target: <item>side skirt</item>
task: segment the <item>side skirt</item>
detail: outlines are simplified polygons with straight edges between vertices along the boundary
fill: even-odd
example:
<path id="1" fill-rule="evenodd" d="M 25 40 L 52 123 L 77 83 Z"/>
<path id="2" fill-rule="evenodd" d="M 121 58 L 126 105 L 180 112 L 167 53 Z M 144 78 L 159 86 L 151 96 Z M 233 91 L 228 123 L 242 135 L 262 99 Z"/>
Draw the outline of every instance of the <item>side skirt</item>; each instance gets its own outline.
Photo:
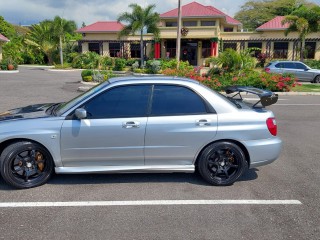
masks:
<path id="1" fill-rule="evenodd" d="M 181 165 L 163 166 L 153 165 L 151 166 L 110 166 L 88 167 L 89 166 L 81 167 L 56 167 L 54 171 L 58 174 L 66 174 L 89 173 L 87 174 L 94 173 L 170 173 L 177 172 L 192 173 L 196 170 L 194 165 Z"/>

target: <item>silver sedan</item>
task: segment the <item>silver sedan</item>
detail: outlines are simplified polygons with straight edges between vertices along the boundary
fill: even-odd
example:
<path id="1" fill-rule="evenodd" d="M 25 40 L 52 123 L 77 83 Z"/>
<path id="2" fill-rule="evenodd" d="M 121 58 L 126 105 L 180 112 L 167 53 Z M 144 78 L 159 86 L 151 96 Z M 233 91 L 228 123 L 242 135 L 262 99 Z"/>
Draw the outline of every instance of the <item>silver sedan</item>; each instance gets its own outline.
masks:
<path id="1" fill-rule="evenodd" d="M 273 112 L 264 107 L 277 102 L 277 96 L 271 92 L 250 87 L 228 87 L 227 92 L 233 97 L 226 97 L 193 80 L 173 77 L 112 78 L 66 103 L 52 103 L 33 105 L 8 111 L 0 115 L 0 168 L 3 179 L 9 184 L 17 188 L 29 188 L 38 186 L 47 182 L 54 171 L 59 174 L 90 173 L 165 172 L 193 172 L 197 169 L 206 181 L 211 184 L 220 186 L 233 184 L 247 169 L 269 164 L 278 158 L 283 144 L 277 135 L 277 127 Z M 241 92 L 256 94 L 260 100 L 255 104 L 244 103 Z"/>

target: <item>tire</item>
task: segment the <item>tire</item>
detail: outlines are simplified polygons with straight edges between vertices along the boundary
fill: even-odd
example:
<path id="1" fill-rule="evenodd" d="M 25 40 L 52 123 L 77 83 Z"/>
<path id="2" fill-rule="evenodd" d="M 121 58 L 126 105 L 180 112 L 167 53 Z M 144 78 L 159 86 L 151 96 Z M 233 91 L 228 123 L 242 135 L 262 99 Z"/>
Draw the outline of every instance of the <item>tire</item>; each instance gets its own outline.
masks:
<path id="1" fill-rule="evenodd" d="M 198 163 L 198 169 L 202 177 L 208 182 L 213 185 L 218 186 L 226 186 L 231 185 L 248 169 L 248 164 L 246 160 L 245 155 L 241 148 L 235 144 L 230 142 L 217 142 L 207 146 L 204 150 L 200 155 Z"/>
<path id="2" fill-rule="evenodd" d="M 320 83 L 320 75 L 316 76 L 313 82 L 316 83 Z"/>
<path id="3" fill-rule="evenodd" d="M 6 182 L 10 185 L 16 188 L 22 189 L 36 187 L 41 185 L 47 182 L 53 173 L 54 166 L 52 157 L 48 150 L 39 144 L 25 141 L 21 141 L 12 144 L 5 148 L 1 155 L 0 160 L 1 175 Z"/>

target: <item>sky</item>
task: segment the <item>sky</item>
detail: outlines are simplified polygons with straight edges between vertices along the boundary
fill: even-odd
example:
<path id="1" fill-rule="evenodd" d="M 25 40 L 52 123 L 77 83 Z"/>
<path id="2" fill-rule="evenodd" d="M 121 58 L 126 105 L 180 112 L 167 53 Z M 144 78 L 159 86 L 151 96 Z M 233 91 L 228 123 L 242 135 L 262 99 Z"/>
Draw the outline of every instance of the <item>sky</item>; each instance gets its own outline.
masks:
<path id="1" fill-rule="evenodd" d="M 129 12 L 128 5 L 132 3 L 136 3 L 142 6 L 149 4 L 156 4 L 156 12 L 163 13 L 178 7 L 178 0 L 135 0 L 56 0 L 8 0 L 10 1 L 0 0 L 0 16 L 3 16 L 7 22 L 19 25 L 28 25 L 37 23 L 45 19 L 52 19 L 57 15 L 69 20 L 75 20 L 79 27 L 81 27 L 83 21 L 87 25 L 91 24 L 97 21 L 101 21 L 116 20 L 119 14 L 128 10 Z M 196 1 L 204 5 L 210 5 L 215 7 L 229 15 L 232 16 L 240 9 L 240 7 L 247 0 L 198 0 Z M 183 5 L 194 1 L 196 0 L 181 0 Z"/>
<path id="2" fill-rule="evenodd" d="M 80 28 L 83 22 L 87 25 L 91 24 L 97 21 L 101 21 L 116 20 L 119 14 L 128 10 L 129 12 L 128 5 L 132 3 L 136 3 L 142 6 L 146 6 L 148 4 L 156 4 L 156 11 L 160 13 L 160 14 L 176 8 L 178 4 L 178 0 L 129 0 L 8 0 L 10 1 L 0 0 L 0 16 L 3 16 L 7 22 L 19 25 L 28 25 L 35 24 L 46 19 L 52 19 L 57 15 L 68 20 L 74 20 Z M 215 7 L 227 14 L 233 17 L 240 8 L 247 0 L 196 0 L 198 2 L 204 5 L 210 5 Z M 195 0 L 181 0 L 182 4 L 184 5 Z M 320 4 L 320 0 L 309 0 L 315 3 Z"/>

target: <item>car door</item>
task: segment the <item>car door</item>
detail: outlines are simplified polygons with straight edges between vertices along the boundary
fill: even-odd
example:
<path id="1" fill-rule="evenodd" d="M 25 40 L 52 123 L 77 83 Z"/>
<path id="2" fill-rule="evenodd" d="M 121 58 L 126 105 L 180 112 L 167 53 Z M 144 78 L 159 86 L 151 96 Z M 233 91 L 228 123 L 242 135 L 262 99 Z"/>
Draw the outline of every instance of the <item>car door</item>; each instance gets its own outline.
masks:
<path id="1" fill-rule="evenodd" d="M 295 74 L 298 79 L 298 80 L 303 81 L 312 81 L 313 79 L 313 73 L 308 71 L 310 69 L 307 66 L 301 63 L 295 63 L 295 72 L 296 70 Z"/>
<path id="2" fill-rule="evenodd" d="M 285 74 L 285 73 L 287 74 L 291 74 L 295 75 L 296 73 L 295 64 L 292 62 L 283 62 L 283 64 L 282 73 Z"/>
<path id="3" fill-rule="evenodd" d="M 146 129 L 145 148 L 145 165 L 192 165 L 196 155 L 200 149 L 214 139 L 217 129 L 217 115 L 212 111 L 208 110 L 205 102 L 202 97 L 187 87 L 175 85 L 155 85 L 153 91 L 151 110 Z"/>
<path id="4" fill-rule="evenodd" d="M 61 154 L 64 167 L 102 166 L 123 166 L 144 165 L 144 141 L 147 118 L 146 116 L 151 89 L 150 85 L 127 85 L 125 86 L 115 87 L 102 93 L 86 102 L 82 106 L 87 112 L 87 118 L 81 120 L 75 119 L 65 120 L 62 126 L 61 133 Z"/>

